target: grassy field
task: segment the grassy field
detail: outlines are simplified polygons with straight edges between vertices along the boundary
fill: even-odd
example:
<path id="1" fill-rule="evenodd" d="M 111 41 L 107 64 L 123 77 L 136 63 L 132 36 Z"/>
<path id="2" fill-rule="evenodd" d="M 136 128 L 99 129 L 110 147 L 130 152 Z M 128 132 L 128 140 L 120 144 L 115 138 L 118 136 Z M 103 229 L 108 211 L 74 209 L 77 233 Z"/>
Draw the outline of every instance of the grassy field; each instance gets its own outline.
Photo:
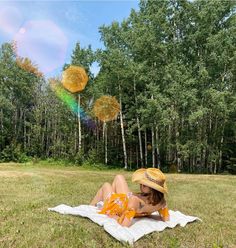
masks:
<path id="1" fill-rule="evenodd" d="M 92 247 L 129 247 L 129 245 L 118 242 L 98 225 L 85 218 L 63 215 L 47 211 L 47 207 L 53 207 L 62 203 L 74 206 L 89 203 L 98 188 L 106 181 L 111 182 L 113 177 L 118 173 L 122 173 L 130 183 L 132 173 L 119 170 L 105 170 L 101 171 L 74 167 L 53 166 L 49 167 L 41 164 L 29 165 L 12 164 L 0 164 L 0 247 L 79 247 L 83 248 Z M 179 226 L 173 229 L 167 229 L 162 232 L 155 232 L 145 236 L 134 244 L 135 248 L 147 247 L 170 248 L 178 247 L 189 248 L 210 247 L 214 248 L 225 247 L 236 247 L 236 177 L 228 175 L 201 175 L 167 174 L 169 193 L 167 200 L 170 209 L 177 210 L 189 215 L 197 216 L 203 220 L 189 224 L 183 228 Z M 129 183 L 130 189 L 137 191 L 139 186 Z"/>

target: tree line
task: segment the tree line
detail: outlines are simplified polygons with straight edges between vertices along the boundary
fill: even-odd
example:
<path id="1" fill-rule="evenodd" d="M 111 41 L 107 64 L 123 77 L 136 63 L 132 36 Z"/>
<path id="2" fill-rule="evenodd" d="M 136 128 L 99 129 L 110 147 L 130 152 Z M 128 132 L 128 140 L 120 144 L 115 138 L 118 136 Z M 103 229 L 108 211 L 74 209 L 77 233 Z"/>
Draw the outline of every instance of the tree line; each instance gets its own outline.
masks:
<path id="1" fill-rule="evenodd" d="M 24 161 L 29 157 L 67 159 L 81 165 L 85 160 L 91 163 L 101 163 L 133 169 L 150 166 L 158 167 L 166 171 L 174 171 L 206 173 L 218 173 L 228 169 L 234 172 L 236 161 L 236 19 L 236 1 L 202 1 L 172 0 L 160 1 L 140 0 L 138 11 L 132 9 L 129 16 L 120 23 L 114 22 L 99 29 L 104 48 L 94 51 L 90 46 L 83 48 L 77 43 L 71 55 L 71 63 L 64 66 L 64 71 L 70 64 L 84 67 L 90 78 L 85 90 L 77 94 L 68 93 L 96 124 L 92 129 L 83 122 L 83 116 L 73 113 L 64 102 L 60 100 L 50 86 L 50 80 L 44 78 L 30 60 L 20 60 L 25 66 L 20 66 L 12 43 L 1 44 L 0 53 L 0 161 Z M 95 100 L 104 95 L 115 96 L 120 105 L 120 111 L 116 119 L 104 123 L 94 115 L 93 107 Z M 91 67 L 94 62 L 99 63 L 100 71 L 95 77 L 91 71 Z M 60 85 L 60 78 L 54 78 L 58 85 Z"/>

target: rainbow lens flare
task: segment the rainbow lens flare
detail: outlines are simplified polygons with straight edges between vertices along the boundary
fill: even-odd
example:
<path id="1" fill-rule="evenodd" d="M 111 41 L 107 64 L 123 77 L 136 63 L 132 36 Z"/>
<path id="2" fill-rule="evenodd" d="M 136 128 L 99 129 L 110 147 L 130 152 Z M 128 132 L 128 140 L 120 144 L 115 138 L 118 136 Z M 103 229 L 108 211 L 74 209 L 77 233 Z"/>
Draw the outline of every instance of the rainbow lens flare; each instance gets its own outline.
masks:
<path id="1" fill-rule="evenodd" d="M 109 96 L 103 96 L 96 100 L 96 101 L 94 105 L 93 110 L 94 113 L 97 118 L 104 122 L 110 121 L 116 119 L 118 114 L 120 111 L 120 105 L 117 101 L 115 97 Z"/>
<path id="2" fill-rule="evenodd" d="M 87 116 L 85 112 L 78 104 L 75 98 L 57 83 L 56 82 L 55 80 L 51 79 L 50 82 L 51 89 L 54 91 L 58 98 L 62 100 L 71 110 L 73 113 L 80 116 L 82 122 L 88 126 L 89 128 L 94 129 L 96 126 L 95 122 L 88 116 Z"/>
<path id="3" fill-rule="evenodd" d="M 84 69 L 84 68 L 77 66 L 71 65 L 63 72 L 62 79 L 62 83 L 65 88 L 72 93 L 74 93 L 82 91 L 85 87 L 88 81 L 88 77 Z"/>

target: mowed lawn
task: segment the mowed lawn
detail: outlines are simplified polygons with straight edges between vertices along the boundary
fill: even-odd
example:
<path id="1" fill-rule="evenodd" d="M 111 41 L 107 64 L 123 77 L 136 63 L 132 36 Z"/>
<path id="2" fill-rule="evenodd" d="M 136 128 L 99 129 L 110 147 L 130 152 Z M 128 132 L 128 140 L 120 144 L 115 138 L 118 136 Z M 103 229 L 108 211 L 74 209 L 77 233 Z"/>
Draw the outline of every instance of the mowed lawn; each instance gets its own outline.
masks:
<path id="1" fill-rule="evenodd" d="M 139 187 L 131 183 L 132 172 L 128 172 L 121 170 L 112 170 L 100 171 L 78 167 L 46 166 L 39 164 L 32 165 L 8 164 L 0 164 L 0 247 L 80 247 L 84 248 L 91 247 L 129 247 L 129 245 L 118 242 L 101 227 L 88 219 L 76 216 L 62 215 L 50 211 L 46 209 L 63 203 L 73 206 L 88 204 L 100 186 L 106 181 L 111 182 L 113 177 L 121 172 L 129 182 L 130 189 L 137 192 Z M 203 220 L 188 224 L 183 228 L 178 226 L 173 229 L 166 229 L 162 232 L 154 232 L 143 237 L 133 245 L 138 248 L 145 247 L 161 248 L 172 247 L 194 248 L 209 247 L 217 248 L 222 247 L 236 247 L 236 177 L 228 175 L 198 175 L 176 174 L 166 174 L 169 191 L 167 199 L 169 208 L 173 210 L 178 210 L 185 214 L 197 216 Z"/>

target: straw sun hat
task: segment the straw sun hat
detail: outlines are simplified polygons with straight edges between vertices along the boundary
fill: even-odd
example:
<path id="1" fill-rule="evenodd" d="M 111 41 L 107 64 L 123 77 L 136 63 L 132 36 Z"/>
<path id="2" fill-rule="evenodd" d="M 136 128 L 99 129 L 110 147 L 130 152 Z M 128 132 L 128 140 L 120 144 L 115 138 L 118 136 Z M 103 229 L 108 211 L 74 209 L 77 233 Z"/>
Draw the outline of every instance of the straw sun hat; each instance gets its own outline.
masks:
<path id="1" fill-rule="evenodd" d="M 159 169 L 155 168 L 146 168 L 148 169 L 143 168 L 135 171 L 132 176 L 132 182 L 134 182 L 145 185 L 147 186 L 163 193 L 168 193 L 168 192 L 166 184 L 166 178 L 165 176 Z"/>

